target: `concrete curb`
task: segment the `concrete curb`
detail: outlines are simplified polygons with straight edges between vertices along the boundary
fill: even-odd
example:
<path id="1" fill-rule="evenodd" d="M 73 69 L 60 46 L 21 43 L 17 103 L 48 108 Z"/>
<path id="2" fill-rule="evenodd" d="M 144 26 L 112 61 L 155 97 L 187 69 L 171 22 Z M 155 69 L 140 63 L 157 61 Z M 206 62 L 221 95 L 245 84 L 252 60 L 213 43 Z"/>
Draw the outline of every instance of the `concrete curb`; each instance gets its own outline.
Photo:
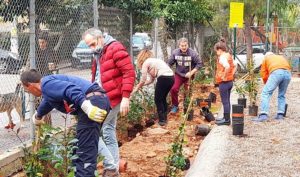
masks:
<path id="1" fill-rule="evenodd" d="M 6 176 L 8 176 L 23 169 L 22 159 L 21 159 L 24 155 L 23 149 L 20 147 L 15 147 L 9 152 L 4 153 L 0 155 L 0 177 L 1 175 Z M 27 148 L 31 147 L 31 143 L 27 141 L 26 146 Z"/>
<path id="2" fill-rule="evenodd" d="M 200 145 L 199 150 L 195 159 L 191 167 L 188 171 L 185 177 L 213 177 L 217 176 L 215 173 L 218 167 L 218 166 L 222 161 L 224 157 L 224 155 L 228 146 L 229 138 L 230 134 L 232 134 L 232 127 L 230 126 L 218 126 L 216 125 L 205 138 L 204 140 Z M 233 87 L 231 93 L 230 101 L 232 106 L 233 104 L 237 104 L 237 100 L 238 96 Z M 218 113 L 217 119 L 221 117 L 223 117 L 223 107 L 222 105 Z"/>
<path id="3" fill-rule="evenodd" d="M 217 126 L 215 127 L 214 127 L 201 144 L 201 145 L 198 152 L 194 162 L 191 167 L 188 171 L 185 177 L 216 177 L 215 172 L 217 169 L 219 163 L 221 163 L 227 148 L 229 134 L 231 130 L 231 127 L 227 126 Z"/>

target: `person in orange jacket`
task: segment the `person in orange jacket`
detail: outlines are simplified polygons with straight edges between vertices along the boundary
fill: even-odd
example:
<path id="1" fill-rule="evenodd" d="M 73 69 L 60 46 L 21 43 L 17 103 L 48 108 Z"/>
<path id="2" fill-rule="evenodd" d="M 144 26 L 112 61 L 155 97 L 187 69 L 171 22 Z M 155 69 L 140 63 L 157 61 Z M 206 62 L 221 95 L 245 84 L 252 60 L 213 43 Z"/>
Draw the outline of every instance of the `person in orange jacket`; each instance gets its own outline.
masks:
<path id="1" fill-rule="evenodd" d="M 285 106 L 286 102 L 285 98 L 285 94 L 291 79 L 291 68 L 287 60 L 282 56 L 273 54 L 272 52 L 267 52 L 261 66 L 261 76 L 264 83 L 265 84 L 262 91 L 261 96 L 260 114 L 257 118 L 253 119 L 253 121 L 260 122 L 266 121 L 268 119 L 269 109 L 269 105 L 270 99 L 275 89 L 278 87 L 278 109 L 277 114 L 274 119 L 281 120 L 285 117 L 283 117 L 285 110 Z"/>
<path id="2" fill-rule="evenodd" d="M 227 47 L 224 39 L 221 39 L 220 41 L 215 44 L 214 49 L 217 55 L 217 61 L 216 65 L 217 67 L 216 69 L 215 80 L 219 85 L 220 95 L 224 110 L 223 118 L 215 122 L 219 125 L 230 125 L 230 118 L 231 120 L 230 111 L 230 98 L 231 90 L 233 86 L 234 75 L 235 71 L 235 64 L 233 60 L 233 58 L 231 54 L 227 52 Z"/>

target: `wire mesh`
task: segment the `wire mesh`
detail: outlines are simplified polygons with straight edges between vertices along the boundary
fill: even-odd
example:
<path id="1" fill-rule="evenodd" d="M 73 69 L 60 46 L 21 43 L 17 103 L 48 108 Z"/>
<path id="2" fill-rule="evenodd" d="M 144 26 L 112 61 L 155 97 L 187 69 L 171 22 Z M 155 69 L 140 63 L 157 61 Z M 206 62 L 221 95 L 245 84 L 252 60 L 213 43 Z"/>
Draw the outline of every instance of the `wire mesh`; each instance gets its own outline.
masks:
<path id="1" fill-rule="evenodd" d="M 5 128 L 2 128 L 10 122 L 8 116 L 11 107 L 13 109 L 11 118 L 14 123 L 19 123 L 21 115 L 29 119 L 29 95 L 24 92 L 23 88 L 18 89 L 17 84 L 19 83 L 20 71 L 35 67 L 43 76 L 51 74 L 64 74 L 77 76 L 85 79 L 90 80 L 91 76 L 91 62 L 93 58 L 77 57 L 71 56 L 74 50 L 80 41 L 82 33 L 89 28 L 94 27 L 94 20 L 98 21 L 99 27 L 102 31 L 109 34 L 129 47 L 129 41 L 130 37 L 129 28 L 129 18 L 126 13 L 118 9 L 105 7 L 99 5 L 96 9 L 93 5 L 93 0 L 82 0 L 68 1 L 52 0 L 48 1 L 40 0 L 35 0 L 35 13 L 33 17 L 35 18 L 35 34 L 30 33 L 29 23 L 31 19 L 29 15 L 30 4 L 30 0 L 5 0 L 0 2 L 0 99 L 0 132 Z M 62 114 L 55 110 L 51 112 L 53 126 L 60 126 L 64 125 L 64 119 L 61 118 Z M 6 148 L 7 144 L 15 145 L 13 142 L 18 140 L 7 137 L 0 137 L 0 153 Z M 24 139 L 29 141 L 29 121 L 26 120 L 24 130 L 25 132 Z M 33 59 L 36 66 L 30 66 L 32 63 L 30 53 L 30 45 L 34 45 L 35 51 Z M 30 43 L 30 35 L 35 35 L 35 44 Z M 93 10 L 97 10 L 99 15 L 94 17 Z M 19 114 L 17 106 L 22 108 Z M 17 105 L 21 100 L 21 106 Z M 71 120 L 66 123 L 69 125 Z"/>

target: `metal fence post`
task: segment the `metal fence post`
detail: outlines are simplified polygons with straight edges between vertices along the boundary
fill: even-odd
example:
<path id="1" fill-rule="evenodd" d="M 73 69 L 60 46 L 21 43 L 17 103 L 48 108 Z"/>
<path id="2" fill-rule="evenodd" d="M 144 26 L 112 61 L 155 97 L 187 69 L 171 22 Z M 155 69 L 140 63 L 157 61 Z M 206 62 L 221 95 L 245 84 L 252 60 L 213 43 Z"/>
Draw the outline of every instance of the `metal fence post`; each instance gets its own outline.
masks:
<path id="1" fill-rule="evenodd" d="M 157 41 L 158 37 L 158 18 L 155 18 L 155 25 L 154 40 L 154 50 L 155 58 L 157 58 L 158 54 L 158 39 Z"/>
<path id="2" fill-rule="evenodd" d="M 99 17 L 98 8 L 98 2 L 99 1 L 95 0 L 93 2 L 93 12 L 94 26 L 96 28 L 98 28 L 98 21 Z"/>
<path id="3" fill-rule="evenodd" d="M 133 27 L 132 16 L 132 12 L 130 12 L 130 55 L 132 59 L 133 65 L 134 63 L 134 59 L 132 46 L 133 42 L 132 39 L 133 41 L 132 37 L 133 33 Z"/>
<path id="4" fill-rule="evenodd" d="M 30 0 L 30 7 L 29 11 L 30 11 L 29 17 L 30 29 L 30 38 L 29 36 L 30 42 L 30 49 L 29 53 L 30 63 L 30 67 L 31 69 L 35 69 L 36 68 L 35 57 L 35 0 Z M 29 105 L 30 111 L 29 109 L 30 123 L 30 137 L 32 141 L 34 140 L 35 136 L 34 131 L 35 133 L 35 128 L 33 122 L 33 120 L 31 119 L 34 113 L 35 109 L 34 96 L 31 94 L 30 93 L 29 100 Z"/>

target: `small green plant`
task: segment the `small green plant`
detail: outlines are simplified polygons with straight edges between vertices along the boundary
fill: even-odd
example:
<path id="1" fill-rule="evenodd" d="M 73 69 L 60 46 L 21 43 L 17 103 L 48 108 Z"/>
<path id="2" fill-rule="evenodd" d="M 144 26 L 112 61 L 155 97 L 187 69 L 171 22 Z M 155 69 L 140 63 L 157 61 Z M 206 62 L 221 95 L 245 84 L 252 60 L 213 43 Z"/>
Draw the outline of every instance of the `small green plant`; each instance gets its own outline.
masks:
<path id="1" fill-rule="evenodd" d="M 234 84 L 235 88 L 235 90 L 238 94 L 240 98 L 244 98 L 246 93 L 245 86 L 243 84 L 237 85 L 239 84 Z"/>
<path id="2" fill-rule="evenodd" d="M 256 105 L 258 89 L 258 83 L 257 78 L 258 78 L 257 74 L 255 74 L 254 70 L 253 59 L 250 59 L 250 62 L 248 64 L 248 70 L 249 70 L 248 74 L 249 76 L 245 83 L 245 90 L 248 94 L 251 106 L 252 105 Z"/>
<path id="3" fill-rule="evenodd" d="M 186 159 L 183 153 L 183 145 L 187 143 L 185 140 L 185 131 L 186 123 L 188 116 L 188 114 L 192 108 L 193 104 L 192 103 L 193 97 L 186 97 L 184 104 L 188 104 L 187 107 L 186 113 L 181 115 L 181 124 L 180 124 L 177 136 L 175 137 L 170 149 L 169 153 L 171 153 L 166 157 L 165 161 L 167 165 L 166 164 L 165 176 L 174 177 L 182 176 L 181 171 L 185 169 L 187 164 Z"/>
<path id="4" fill-rule="evenodd" d="M 130 100 L 130 109 L 127 115 L 127 119 L 130 124 L 133 124 L 140 123 L 143 118 L 145 111 L 145 109 L 141 103 L 142 101 L 143 103 L 143 96 L 140 92 L 136 92 L 132 97 Z"/>
<path id="5" fill-rule="evenodd" d="M 28 149 L 18 135 L 19 131 L 15 132 L 16 135 L 23 145 L 24 156 L 23 160 L 24 166 L 24 170 L 27 176 L 30 177 L 44 176 L 59 177 L 63 176 L 68 177 L 74 176 L 75 166 L 74 168 L 71 162 L 79 157 L 74 153 L 77 148 L 76 144 L 78 141 L 75 137 L 75 126 L 68 129 L 66 122 L 67 116 L 62 116 L 65 120 L 65 124 L 64 128 L 54 128 L 48 125 L 36 126 L 36 141 L 33 142 L 32 149 Z"/>
<path id="6" fill-rule="evenodd" d="M 165 173 L 165 176 L 174 177 L 176 177 L 180 176 L 181 171 L 186 165 L 185 156 L 184 158 L 183 151 L 183 144 L 187 142 L 184 141 L 185 127 L 185 123 L 182 123 L 179 128 L 179 130 L 178 134 L 175 138 L 173 143 L 172 143 L 170 151 L 170 155 L 165 159 L 167 165 Z"/>

